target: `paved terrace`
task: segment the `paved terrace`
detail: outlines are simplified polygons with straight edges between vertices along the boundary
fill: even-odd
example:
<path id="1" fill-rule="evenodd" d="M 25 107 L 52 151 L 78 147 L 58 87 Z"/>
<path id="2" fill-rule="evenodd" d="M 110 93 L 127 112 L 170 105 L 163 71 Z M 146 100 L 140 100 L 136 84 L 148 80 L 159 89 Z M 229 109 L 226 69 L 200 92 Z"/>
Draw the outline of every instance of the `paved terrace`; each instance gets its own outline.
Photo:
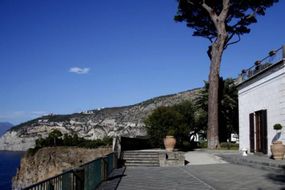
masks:
<path id="1" fill-rule="evenodd" d="M 121 168 L 114 171 L 109 180 L 104 182 L 98 189 L 105 190 L 117 189 L 120 190 L 163 190 L 167 189 L 172 190 L 205 190 L 211 189 L 224 190 L 238 190 L 242 189 L 259 190 L 267 189 L 274 190 L 285 190 L 285 177 L 284 173 L 277 172 L 273 170 L 268 170 L 246 166 L 228 163 L 222 160 L 218 157 L 216 152 L 205 152 L 196 151 L 187 153 L 185 156 L 190 162 L 187 166 L 181 167 L 152 167 L 130 168 Z M 235 154 L 222 154 L 225 155 L 235 157 L 239 155 Z M 285 161 L 281 161 L 282 165 Z M 273 161 L 268 159 L 271 163 Z"/>

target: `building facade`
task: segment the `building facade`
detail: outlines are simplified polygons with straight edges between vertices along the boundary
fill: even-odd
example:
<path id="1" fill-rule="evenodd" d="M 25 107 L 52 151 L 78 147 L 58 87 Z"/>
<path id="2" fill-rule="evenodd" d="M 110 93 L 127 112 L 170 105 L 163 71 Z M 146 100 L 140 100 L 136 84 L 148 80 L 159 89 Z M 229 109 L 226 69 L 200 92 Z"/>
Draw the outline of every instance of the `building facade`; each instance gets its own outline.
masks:
<path id="1" fill-rule="evenodd" d="M 270 148 L 273 139 L 276 135 L 276 131 L 274 131 L 273 126 L 274 124 L 279 123 L 285 126 L 285 45 L 277 50 L 269 52 L 268 56 L 260 61 L 257 61 L 254 66 L 246 70 L 243 70 L 242 73 L 237 81 L 238 90 L 239 112 L 239 127 L 240 149 L 246 148 L 250 153 L 259 153 L 271 155 Z M 282 135 L 279 140 L 283 140 L 285 145 L 285 135 Z M 285 132 L 283 128 L 283 134 Z"/>

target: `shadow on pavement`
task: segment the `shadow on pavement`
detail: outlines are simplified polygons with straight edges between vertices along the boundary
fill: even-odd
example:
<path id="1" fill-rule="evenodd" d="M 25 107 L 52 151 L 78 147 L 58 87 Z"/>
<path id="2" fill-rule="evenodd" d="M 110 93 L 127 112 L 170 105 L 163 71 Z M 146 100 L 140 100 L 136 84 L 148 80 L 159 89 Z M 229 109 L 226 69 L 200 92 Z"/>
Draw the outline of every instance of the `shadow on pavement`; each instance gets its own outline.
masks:
<path id="1" fill-rule="evenodd" d="M 125 173 L 126 167 L 122 167 L 122 168 L 115 169 L 110 175 L 107 180 L 106 180 L 96 189 L 99 190 L 116 190 L 118 187 L 120 183 L 122 178 L 127 175 L 123 174 Z"/>
<path id="2" fill-rule="evenodd" d="M 273 173 L 271 173 L 266 176 L 266 177 L 270 180 L 277 184 L 281 185 L 285 185 L 285 176 L 284 172 L 283 174 Z M 285 190 L 285 187 L 281 189 L 281 190 Z"/>

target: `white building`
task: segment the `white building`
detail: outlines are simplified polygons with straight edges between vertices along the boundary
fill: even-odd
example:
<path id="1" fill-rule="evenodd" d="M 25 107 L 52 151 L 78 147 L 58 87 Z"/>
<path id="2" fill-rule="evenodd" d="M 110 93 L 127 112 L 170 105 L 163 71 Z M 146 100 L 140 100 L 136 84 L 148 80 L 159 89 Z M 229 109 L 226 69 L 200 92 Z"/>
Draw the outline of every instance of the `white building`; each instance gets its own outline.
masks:
<path id="1" fill-rule="evenodd" d="M 270 146 L 276 133 L 273 128 L 273 124 L 279 123 L 285 126 L 285 46 L 277 50 L 269 52 L 269 56 L 260 61 L 257 61 L 254 66 L 242 72 L 237 82 L 238 86 L 239 114 L 239 135 L 240 149 L 246 148 L 250 153 L 261 153 L 271 155 Z M 285 144 L 284 140 L 283 144 Z"/>

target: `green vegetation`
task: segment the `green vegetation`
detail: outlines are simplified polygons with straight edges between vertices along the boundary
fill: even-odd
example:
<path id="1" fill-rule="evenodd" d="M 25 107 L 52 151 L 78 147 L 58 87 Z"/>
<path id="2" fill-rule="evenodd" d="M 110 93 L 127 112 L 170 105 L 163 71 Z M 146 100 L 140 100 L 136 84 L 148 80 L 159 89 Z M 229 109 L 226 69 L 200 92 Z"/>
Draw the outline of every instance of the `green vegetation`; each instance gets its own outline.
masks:
<path id="1" fill-rule="evenodd" d="M 189 101 L 187 101 L 175 106 L 169 107 L 160 107 L 155 110 L 145 121 L 147 132 L 150 137 L 151 144 L 155 147 L 163 147 L 162 139 L 167 135 L 172 135 L 176 137 L 178 146 L 183 144 L 183 140 L 187 140 L 189 132 L 195 128 L 194 113 L 194 109 L 193 104 Z"/>
<path id="2" fill-rule="evenodd" d="M 189 101 L 170 107 L 160 107 L 153 111 L 153 112 L 145 121 L 146 127 L 152 146 L 157 147 L 163 147 L 163 143 L 162 139 L 167 135 L 172 135 L 176 137 L 178 147 L 189 147 L 193 148 L 197 145 L 193 142 L 189 142 L 189 133 L 193 134 L 197 133 L 206 135 L 208 118 L 208 92 L 209 86 L 206 81 L 204 88 L 201 90 L 200 95 L 193 103 Z M 237 90 L 233 79 L 228 79 L 224 80 L 220 77 L 219 106 L 219 136 L 220 142 L 226 142 L 230 137 L 231 133 L 238 133 L 238 103 Z M 207 141 L 201 142 L 198 145 L 206 148 Z"/>
<path id="3" fill-rule="evenodd" d="M 30 126 L 35 123 L 36 123 L 38 119 L 35 119 L 28 121 L 20 124 L 11 128 L 12 131 L 17 131 L 21 129 L 26 126 Z"/>
<path id="4" fill-rule="evenodd" d="M 70 121 L 71 118 L 79 118 L 84 117 L 84 114 L 78 113 L 73 113 L 75 114 L 59 115 L 48 115 L 37 118 L 20 124 L 11 128 L 11 130 L 16 131 L 20 130 L 28 126 L 32 126 L 38 123 L 39 120 L 47 120 L 49 122 L 66 122 Z"/>
<path id="5" fill-rule="evenodd" d="M 222 142 L 221 144 L 220 142 L 220 147 L 217 149 L 222 150 L 239 150 L 239 144 L 228 142 Z M 201 141 L 200 143 L 199 141 L 198 147 L 201 148 L 207 148 L 208 146 L 207 141 Z"/>
<path id="6" fill-rule="evenodd" d="M 281 130 L 282 129 L 282 125 L 278 123 L 277 125 L 276 123 L 273 127 L 273 129 L 277 131 L 277 130 Z"/>
<path id="7" fill-rule="evenodd" d="M 238 150 L 239 148 L 239 144 L 227 142 L 222 142 L 220 145 L 220 149 L 223 150 Z"/>
<path id="8" fill-rule="evenodd" d="M 208 146 L 208 142 L 206 141 L 200 141 L 198 145 L 199 148 L 207 148 Z"/>
<path id="9" fill-rule="evenodd" d="M 50 115 L 46 116 L 43 116 L 42 119 L 46 119 L 50 122 L 60 122 L 69 121 L 72 115 Z"/>
<path id="10" fill-rule="evenodd" d="M 50 133 L 49 134 L 47 138 L 40 138 L 36 140 L 36 144 L 35 148 L 32 148 L 28 150 L 28 154 L 33 155 L 41 148 L 46 147 L 66 146 L 76 146 L 86 148 L 97 148 L 103 146 L 110 146 L 112 143 L 112 138 L 107 137 L 102 140 L 101 139 L 95 140 L 88 140 L 80 137 L 79 138 L 77 134 L 71 135 L 65 134 L 63 135 L 59 130 L 55 129 Z"/>
<path id="11" fill-rule="evenodd" d="M 219 92 L 219 108 L 218 112 L 219 120 L 219 138 L 220 142 L 227 142 L 227 140 L 231 138 L 230 137 L 231 133 L 238 133 L 238 98 L 237 89 L 234 83 L 234 79 L 229 78 L 229 79 L 224 80 L 220 77 L 219 84 L 220 87 Z M 206 127 L 208 120 L 207 121 L 208 115 L 208 94 L 209 84 L 205 81 L 205 85 L 201 93 L 196 102 L 196 108 L 200 110 L 200 114 L 202 115 L 200 119 L 201 122 L 200 125 L 206 131 Z"/>

